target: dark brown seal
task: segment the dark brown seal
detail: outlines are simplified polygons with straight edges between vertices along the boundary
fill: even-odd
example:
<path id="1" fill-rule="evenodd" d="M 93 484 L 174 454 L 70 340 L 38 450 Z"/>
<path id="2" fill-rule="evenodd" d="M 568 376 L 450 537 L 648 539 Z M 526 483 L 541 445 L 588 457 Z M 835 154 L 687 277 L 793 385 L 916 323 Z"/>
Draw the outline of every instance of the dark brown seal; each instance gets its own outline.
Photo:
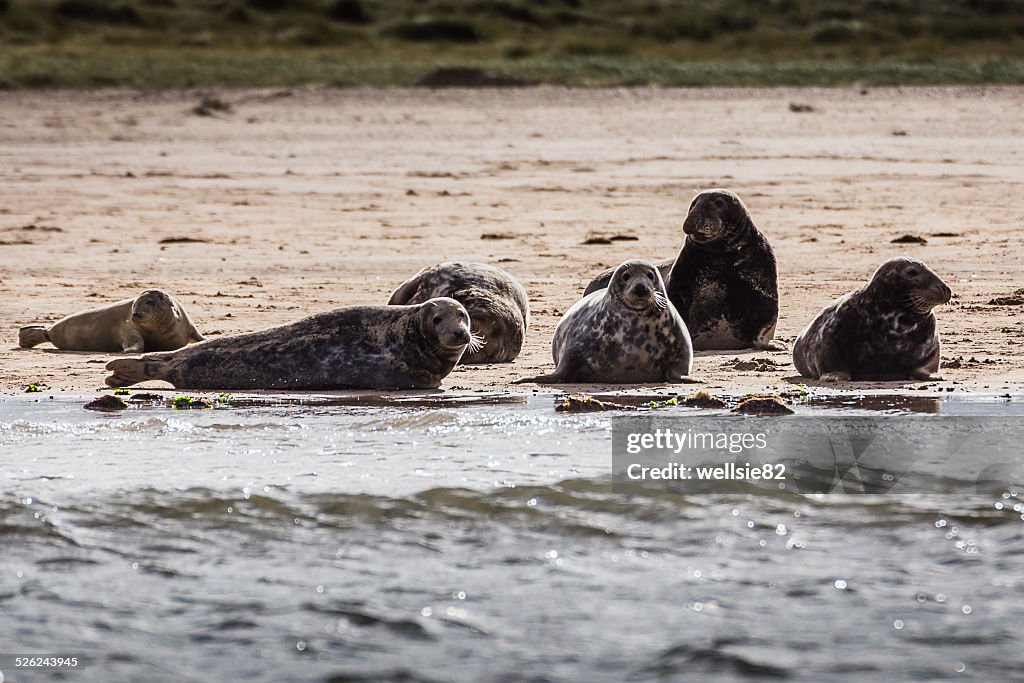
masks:
<path id="1" fill-rule="evenodd" d="M 843 296 L 821 311 L 800 335 L 794 345 L 794 364 L 802 376 L 826 381 L 927 379 L 939 369 L 940 347 L 933 307 L 950 301 L 951 289 L 922 262 L 909 258 L 895 258 L 887 261 L 878 268 L 867 285 Z"/>
<path id="2" fill-rule="evenodd" d="M 774 253 L 768 241 L 755 225 L 745 205 L 735 193 L 721 188 L 700 192 L 692 202 L 683 225 L 685 236 L 683 247 L 677 257 L 656 264 L 666 280 L 668 296 L 688 327 L 695 350 L 711 350 L 753 348 L 780 350 L 785 346 L 773 340 L 779 309 L 777 268 Z M 607 285 L 611 273 L 607 271 L 593 280 L 585 290 L 588 294 Z"/>
<path id="3" fill-rule="evenodd" d="M 242 389 L 315 390 L 355 388 L 382 389 L 437 388 L 472 342 L 468 313 L 463 306 L 451 298 L 436 298 L 418 305 L 350 307 L 312 316 L 285 326 L 208 341 L 172 353 L 148 354 L 137 359 L 116 359 L 105 366 L 114 373 L 106 379 L 107 386 L 118 387 L 148 380 L 164 380 L 181 389 L 220 390 Z"/>
<path id="4" fill-rule="evenodd" d="M 475 351 L 467 351 L 460 362 L 466 364 L 510 362 L 518 356 L 522 348 L 530 317 L 527 294 L 521 284 L 505 271 L 487 264 L 468 262 L 447 262 L 425 268 L 404 283 L 392 294 L 388 304 L 415 304 L 437 297 L 450 297 L 462 303 L 469 313 L 473 332 L 483 338 L 483 346 Z"/>
<path id="5" fill-rule="evenodd" d="M 189 343 L 203 340 L 184 308 L 172 296 L 161 290 L 145 290 L 137 297 L 70 315 L 50 326 L 30 326 L 19 329 L 19 345 L 26 349 L 47 341 L 59 349 L 80 351 L 117 352 L 171 351 L 181 348 Z"/>
<path id="6" fill-rule="evenodd" d="M 615 269 L 607 288 L 596 291 L 578 301 L 564 314 L 555 331 L 551 349 L 557 369 L 551 374 L 516 381 L 544 383 L 646 383 L 677 382 L 691 371 L 693 354 L 689 335 L 683 320 L 667 298 L 662 277 L 654 264 L 632 259 Z"/>

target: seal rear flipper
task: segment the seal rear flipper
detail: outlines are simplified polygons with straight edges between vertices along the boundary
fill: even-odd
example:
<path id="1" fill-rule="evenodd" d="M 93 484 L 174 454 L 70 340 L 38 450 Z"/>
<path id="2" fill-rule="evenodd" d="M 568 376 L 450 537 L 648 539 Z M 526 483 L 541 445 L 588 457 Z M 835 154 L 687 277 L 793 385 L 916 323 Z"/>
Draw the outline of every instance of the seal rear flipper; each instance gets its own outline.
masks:
<path id="1" fill-rule="evenodd" d="M 110 362 L 104 367 L 113 373 L 104 380 L 109 387 L 123 387 L 150 380 L 166 380 L 168 368 L 169 359 L 149 358 L 141 358 L 137 359 L 117 359 Z"/>
<path id="2" fill-rule="evenodd" d="M 48 327 L 40 326 L 26 326 L 19 329 L 19 346 L 22 348 L 31 348 L 44 342 L 50 341 Z"/>
<path id="3" fill-rule="evenodd" d="M 522 378 L 513 381 L 512 384 L 523 384 L 527 383 L 544 384 L 551 384 L 564 383 L 565 380 L 556 369 L 556 372 L 545 375 L 540 375 L 532 377 Z"/>
<path id="4" fill-rule="evenodd" d="M 387 305 L 408 305 L 418 293 L 420 285 L 420 276 L 428 269 L 424 269 L 401 285 L 394 291 L 387 302 Z"/>

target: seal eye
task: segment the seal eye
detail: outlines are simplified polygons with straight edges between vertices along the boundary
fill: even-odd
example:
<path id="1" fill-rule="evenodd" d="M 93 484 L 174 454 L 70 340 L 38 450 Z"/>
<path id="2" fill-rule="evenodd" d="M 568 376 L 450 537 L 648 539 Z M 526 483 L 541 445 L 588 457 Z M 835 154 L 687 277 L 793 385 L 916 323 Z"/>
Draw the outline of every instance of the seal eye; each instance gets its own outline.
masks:
<path id="1" fill-rule="evenodd" d="M 631 276 L 630 273 L 623 273 L 622 278 L 623 282 L 628 282 Z"/>
<path id="2" fill-rule="evenodd" d="M 915 268 L 911 268 L 906 271 L 907 276 L 912 278 L 916 277 L 920 274 L 919 270 Z"/>
<path id="3" fill-rule="evenodd" d="M 433 319 L 433 323 L 436 325 L 441 323 L 442 320 L 442 316 L 438 315 L 436 315 Z"/>

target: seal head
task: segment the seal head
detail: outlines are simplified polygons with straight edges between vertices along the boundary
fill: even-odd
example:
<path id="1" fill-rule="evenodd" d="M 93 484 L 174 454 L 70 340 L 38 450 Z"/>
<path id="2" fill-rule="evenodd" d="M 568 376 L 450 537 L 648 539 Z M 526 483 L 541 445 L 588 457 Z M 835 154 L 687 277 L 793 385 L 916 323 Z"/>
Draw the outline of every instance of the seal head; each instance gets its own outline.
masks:
<path id="1" fill-rule="evenodd" d="M 421 333 L 438 357 L 448 359 L 456 364 L 467 349 L 479 348 L 482 342 L 479 336 L 473 334 L 470 329 L 470 318 L 466 309 L 454 299 L 446 298 L 435 298 L 424 302 L 420 307 L 418 322 Z"/>

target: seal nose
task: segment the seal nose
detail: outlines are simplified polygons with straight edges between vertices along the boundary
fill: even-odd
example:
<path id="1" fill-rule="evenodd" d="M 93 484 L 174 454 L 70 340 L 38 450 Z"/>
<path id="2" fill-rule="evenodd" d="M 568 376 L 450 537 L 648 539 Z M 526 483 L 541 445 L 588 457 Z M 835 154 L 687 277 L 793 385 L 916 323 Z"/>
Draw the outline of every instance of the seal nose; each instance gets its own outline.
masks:
<path id="1" fill-rule="evenodd" d="M 952 291 L 947 285 L 943 284 L 942 287 L 943 303 L 946 303 L 950 301 L 952 296 Z"/>
<path id="2" fill-rule="evenodd" d="M 469 343 L 470 337 L 469 333 L 463 329 L 460 329 L 455 332 L 455 338 L 457 342 L 465 344 Z"/>
<path id="3" fill-rule="evenodd" d="M 692 216 L 688 216 L 683 223 L 683 232 L 687 235 L 691 235 L 697 232 L 697 222 L 696 218 Z"/>
<path id="4" fill-rule="evenodd" d="M 635 296 L 643 298 L 648 296 L 650 292 L 649 288 L 643 283 L 639 283 L 633 287 L 633 292 Z"/>

